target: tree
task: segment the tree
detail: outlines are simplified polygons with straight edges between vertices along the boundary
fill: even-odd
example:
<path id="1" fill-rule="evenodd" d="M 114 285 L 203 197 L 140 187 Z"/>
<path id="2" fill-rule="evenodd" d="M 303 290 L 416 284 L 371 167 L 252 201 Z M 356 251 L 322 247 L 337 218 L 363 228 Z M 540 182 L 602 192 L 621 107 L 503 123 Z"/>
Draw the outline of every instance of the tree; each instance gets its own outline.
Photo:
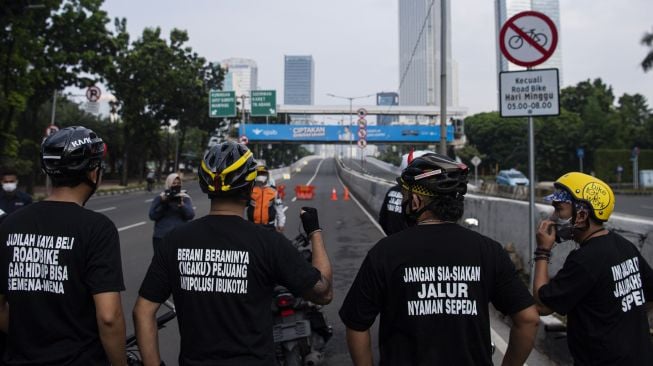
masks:
<path id="1" fill-rule="evenodd" d="M 645 33 L 641 40 L 641 44 L 648 47 L 649 49 L 648 53 L 645 57 L 641 64 L 642 68 L 646 72 L 653 69 L 653 31 Z"/>

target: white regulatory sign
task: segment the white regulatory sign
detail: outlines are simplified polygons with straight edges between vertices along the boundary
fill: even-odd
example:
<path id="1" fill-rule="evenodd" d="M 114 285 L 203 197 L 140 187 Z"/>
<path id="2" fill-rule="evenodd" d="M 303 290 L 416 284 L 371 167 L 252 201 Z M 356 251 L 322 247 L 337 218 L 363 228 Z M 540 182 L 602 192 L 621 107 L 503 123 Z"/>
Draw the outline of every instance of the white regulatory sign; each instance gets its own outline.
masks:
<path id="1" fill-rule="evenodd" d="M 500 77 L 500 113 L 501 117 L 512 117 L 545 116 L 559 115 L 559 82 L 557 69 L 538 69 L 534 70 L 509 72 L 501 72 Z"/>

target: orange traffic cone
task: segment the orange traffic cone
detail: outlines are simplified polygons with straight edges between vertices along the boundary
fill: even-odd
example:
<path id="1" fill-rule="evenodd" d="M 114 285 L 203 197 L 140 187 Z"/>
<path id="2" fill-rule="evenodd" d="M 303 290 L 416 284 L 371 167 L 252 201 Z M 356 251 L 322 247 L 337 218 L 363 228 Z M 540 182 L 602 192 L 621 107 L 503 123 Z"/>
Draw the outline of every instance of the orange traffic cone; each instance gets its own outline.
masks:
<path id="1" fill-rule="evenodd" d="M 349 191 L 347 187 L 345 187 L 344 190 L 343 200 L 346 201 L 350 200 L 350 198 Z"/>
<path id="2" fill-rule="evenodd" d="M 336 188 L 334 188 L 332 189 L 331 200 L 333 201 L 337 201 L 337 195 Z"/>

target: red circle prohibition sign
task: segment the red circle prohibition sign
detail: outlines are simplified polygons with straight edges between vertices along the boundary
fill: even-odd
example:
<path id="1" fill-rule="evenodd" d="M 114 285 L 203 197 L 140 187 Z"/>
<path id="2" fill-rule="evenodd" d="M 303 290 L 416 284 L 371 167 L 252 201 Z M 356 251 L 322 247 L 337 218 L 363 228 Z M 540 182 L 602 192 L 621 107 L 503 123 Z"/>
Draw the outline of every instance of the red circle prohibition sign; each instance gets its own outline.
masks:
<path id="1" fill-rule="evenodd" d="M 558 41 L 558 36 L 556 27 L 552 20 L 544 14 L 534 11 L 527 11 L 516 14 L 505 22 L 501 29 L 499 37 L 499 42 L 501 51 L 506 58 L 511 62 L 519 66 L 530 67 L 538 65 L 544 62 L 552 56 L 555 51 Z M 539 34 L 537 29 L 522 29 L 516 22 L 528 17 L 537 19 L 531 19 L 526 21 L 543 22 L 548 29 L 542 30 Z M 520 59 L 521 55 L 517 55 L 519 49 L 523 46 L 530 46 L 533 51 L 540 56 L 530 59 Z M 506 35 L 509 30 L 516 34 L 506 40 Z M 550 32 L 550 42 L 548 39 L 544 31 Z"/>

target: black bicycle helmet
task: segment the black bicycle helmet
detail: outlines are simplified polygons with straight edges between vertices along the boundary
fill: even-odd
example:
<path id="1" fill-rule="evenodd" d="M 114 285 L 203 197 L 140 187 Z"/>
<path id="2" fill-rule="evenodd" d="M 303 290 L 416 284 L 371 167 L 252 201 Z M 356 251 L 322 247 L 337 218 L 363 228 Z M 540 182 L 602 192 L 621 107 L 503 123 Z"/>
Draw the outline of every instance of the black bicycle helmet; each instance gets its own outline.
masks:
<path id="1" fill-rule="evenodd" d="M 397 181 L 402 188 L 420 194 L 428 196 L 447 195 L 447 194 L 461 196 L 467 192 L 467 178 L 469 170 L 465 164 L 459 163 L 445 156 L 434 153 L 429 153 L 414 159 L 402 172 Z"/>
<path id="2" fill-rule="evenodd" d="M 62 177 L 80 175 L 101 166 L 103 158 L 105 154 L 105 144 L 101 138 L 93 131 L 87 128 L 80 126 L 73 126 L 64 128 L 46 138 L 41 145 L 41 162 L 42 168 L 46 174 L 55 177 Z"/>
<path id="3" fill-rule="evenodd" d="M 241 193 L 246 190 L 247 195 L 257 174 L 256 168 L 257 164 L 251 151 L 245 146 L 231 141 L 227 141 L 214 146 L 205 154 L 198 172 L 200 186 L 203 192 L 211 196 L 221 196 L 236 195 Z"/>

